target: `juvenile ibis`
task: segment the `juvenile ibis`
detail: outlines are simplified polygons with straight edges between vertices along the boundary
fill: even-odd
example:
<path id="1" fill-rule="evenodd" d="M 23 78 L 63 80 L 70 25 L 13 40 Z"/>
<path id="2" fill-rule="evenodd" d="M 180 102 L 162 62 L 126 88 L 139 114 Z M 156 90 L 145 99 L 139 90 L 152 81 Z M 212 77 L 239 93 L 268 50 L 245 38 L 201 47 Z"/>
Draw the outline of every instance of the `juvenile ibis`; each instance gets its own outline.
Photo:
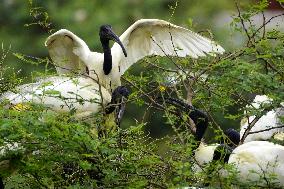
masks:
<path id="1" fill-rule="evenodd" d="M 197 58 L 203 56 L 217 54 L 221 54 L 225 51 L 221 46 L 210 40 L 185 28 L 175 25 L 163 20 L 153 19 L 142 19 L 137 21 L 132 25 L 118 38 L 114 33 L 110 25 L 101 25 L 99 34 L 101 43 L 103 48 L 103 53 L 92 52 L 84 41 L 70 31 L 62 29 L 49 36 L 45 43 L 48 49 L 51 58 L 57 67 L 58 74 L 64 74 L 72 72 L 86 73 L 97 80 L 97 82 L 110 91 L 121 85 L 120 78 L 130 66 L 147 56 L 155 55 L 162 56 L 172 56 Z M 113 39 L 116 43 L 110 49 L 109 41 Z"/>

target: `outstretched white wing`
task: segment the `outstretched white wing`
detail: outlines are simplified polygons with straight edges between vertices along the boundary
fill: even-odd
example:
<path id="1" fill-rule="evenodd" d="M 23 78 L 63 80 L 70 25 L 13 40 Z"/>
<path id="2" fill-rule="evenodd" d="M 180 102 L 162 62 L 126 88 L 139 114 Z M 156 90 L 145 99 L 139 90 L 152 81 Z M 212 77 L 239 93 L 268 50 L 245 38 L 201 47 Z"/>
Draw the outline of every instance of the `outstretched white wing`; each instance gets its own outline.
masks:
<path id="1" fill-rule="evenodd" d="M 57 73 L 62 74 L 70 73 L 75 72 L 83 73 L 86 72 L 86 66 L 84 63 L 87 59 L 90 53 L 90 51 L 86 43 L 81 39 L 77 36 L 71 32 L 65 29 L 61 29 L 48 37 L 44 45 L 48 48 L 50 56 L 57 69 Z"/>
<path id="2" fill-rule="evenodd" d="M 202 56 L 206 56 L 206 54 L 214 54 L 218 53 L 222 54 L 225 50 L 219 45 L 207 38 L 200 36 L 200 35 L 182 27 L 174 25 L 168 22 L 163 20 L 153 19 L 141 19 L 136 22 L 127 29 L 120 37 L 120 39 L 125 47 L 128 55 L 127 57 L 124 57 L 121 47 L 116 43 L 114 45 L 111 50 L 112 50 L 114 64 L 117 60 L 119 65 L 121 74 L 122 74 L 133 64 L 139 60 L 146 56 L 152 55 L 167 56 L 177 56 L 182 57 L 189 56 L 195 58 Z"/>

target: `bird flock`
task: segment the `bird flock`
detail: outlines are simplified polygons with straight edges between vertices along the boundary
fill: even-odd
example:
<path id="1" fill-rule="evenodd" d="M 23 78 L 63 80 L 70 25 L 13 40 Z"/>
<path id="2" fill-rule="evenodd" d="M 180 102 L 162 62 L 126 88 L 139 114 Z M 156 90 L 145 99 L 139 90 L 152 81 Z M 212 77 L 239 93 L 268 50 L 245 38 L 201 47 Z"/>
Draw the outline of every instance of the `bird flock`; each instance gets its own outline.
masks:
<path id="1" fill-rule="evenodd" d="M 223 54 L 225 50 L 215 42 L 189 30 L 163 20 L 153 19 L 141 19 L 132 24 L 119 38 L 113 31 L 111 25 L 101 25 L 99 33 L 103 53 L 93 52 L 83 40 L 67 29 L 62 29 L 49 36 L 45 42 L 51 59 L 56 68 L 57 75 L 46 78 L 40 78 L 35 82 L 20 86 L 14 91 L 7 92 L 0 97 L 1 101 L 5 99 L 9 101 L 7 108 L 20 109 L 30 103 L 42 104 L 51 111 L 60 112 L 67 112 L 74 110 L 76 118 L 83 118 L 101 112 L 105 115 L 115 114 L 115 122 L 118 126 L 123 116 L 126 101 L 130 93 L 127 88 L 121 85 L 121 76 L 134 64 L 145 57 L 150 56 L 190 57 L 194 58 L 203 57 L 209 55 Z M 270 139 L 276 133 L 282 132 L 283 128 L 274 129 L 250 134 L 246 137 L 243 144 L 239 144 L 242 137 L 255 116 L 250 116 L 242 122 L 240 134 L 236 131 L 231 129 L 225 132 L 231 143 L 226 143 L 207 145 L 201 142 L 209 122 L 208 116 L 204 112 L 177 99 L 167 99 L 166 103 L 173 105 L 179 110 L 187 113 L 196 126 L 195 138 L 198 142 L 194 155 L 197 162 L 194 169 L 197 172 L 202 170 L 202 166 L 221 159 L 220 149 L 225 149 L 223 162 L 234 165 L 238 173 L 238 178 L 241 183 L 256 182 L 259 187 L 268 184 L 262 175 L 274 175 L 273 185 L 284 188 L 284 147 L 264 140 Z M 277 126 L 280 122 L 279 117 L 283 110 L 283 106 L 265 113 L 255 124 L 251 131 L 258 131 Z M 251 106 L 257 109 L 266 103 L 271 103 L 272 100 L 265 96 L 257 96 Z M 8 148 L 1 148 L 1 156 Z M 225 177 L 227 173 L 221 169 L 220 173 Z M 115 42 L 111 48 L 110 45 L 111 40 Z"/>

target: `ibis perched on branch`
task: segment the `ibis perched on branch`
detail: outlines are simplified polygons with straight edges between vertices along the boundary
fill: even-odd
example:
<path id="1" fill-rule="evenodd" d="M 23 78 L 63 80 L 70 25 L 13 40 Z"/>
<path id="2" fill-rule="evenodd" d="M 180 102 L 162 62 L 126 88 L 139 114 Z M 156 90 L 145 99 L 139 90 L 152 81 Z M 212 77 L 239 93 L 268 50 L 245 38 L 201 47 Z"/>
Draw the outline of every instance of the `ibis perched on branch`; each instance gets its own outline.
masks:
<path id="1" fill-rule="evenodd" d="M 58 74 L 64 74 L 72 72 L 82 73 L 86 73 L 90 76 L 98 81 L 98 83 L 110 91 L 121 85 L 120 78 L 130 66 L 147 56 L 155 55 L 162 56 L 173 56 L 184 57 L 188 56 L 194 58 L 209 55 L 221 54 L 225 51 L 221 46 L 210 40 L 200 35 L 182 27 L 175 25 L 163 20 L 153 19 L 142 19 L 137 21 L 126 30 L 119 38 L 113 33 L 111 25 L 101 25 L 99 34 L 101 43 L 103 48 L 103 53 L 92 52 L 84 41 L 70 31 L 62 29 L 49 36 L 45 43 L 49 51 L 50 56 L 57 68 Z M 114 40 L 116 43 L 110 48 L 109 40 Z"/>
<path id="2" fill-rule="evenodd" d="M 240 135 L 237 131 L 230 129 L 225 132 L 225 135 L 232 141 L 226 144 L 208 145 L 201 143 L 195 151 L 194 155 L 197 162 L 195 169 L 197 171 L 201 171 L 200 167 L 215 160 L 221 160 L 227 163 L 234 165 L 237 171 L 237 177 L 240 182 L 244 184 L 253 183 L 258 185 L 256 186 L 271 187 L 284 187 L 284 147 L 267 141 L 253 141 L 245 143 L 236 147 L 240 140 Z M 197 128 L 196 139 L 200 139 L 204 134 L 208 125 L 207 116 L 199 110 L 179 100 L 175 100 L 172 102 L 167 102 L 175 106 L 182 111 L 185 111 L 194 122 Z M 226 172 L 222 171 L 220 173 L 224 176 L 226 176 Z M 217 177 L 215 181 L 218 181 Z"/>

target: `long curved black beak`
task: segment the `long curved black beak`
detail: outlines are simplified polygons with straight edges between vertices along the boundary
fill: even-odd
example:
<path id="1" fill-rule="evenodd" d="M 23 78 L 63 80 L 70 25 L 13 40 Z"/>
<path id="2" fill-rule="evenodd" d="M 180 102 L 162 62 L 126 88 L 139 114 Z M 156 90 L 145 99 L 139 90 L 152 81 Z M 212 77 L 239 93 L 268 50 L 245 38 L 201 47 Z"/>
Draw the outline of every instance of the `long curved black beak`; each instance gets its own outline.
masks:
<path id="1" fill-rule="evenodd" d="M 121 46 L 119 47 L 121 47 L 125 57 L 127 57 L 127 53 L 125 47 L 124 46 L 117 35 L 113 32 L 111 32 L 110 35 L 111 38 Z"/>

